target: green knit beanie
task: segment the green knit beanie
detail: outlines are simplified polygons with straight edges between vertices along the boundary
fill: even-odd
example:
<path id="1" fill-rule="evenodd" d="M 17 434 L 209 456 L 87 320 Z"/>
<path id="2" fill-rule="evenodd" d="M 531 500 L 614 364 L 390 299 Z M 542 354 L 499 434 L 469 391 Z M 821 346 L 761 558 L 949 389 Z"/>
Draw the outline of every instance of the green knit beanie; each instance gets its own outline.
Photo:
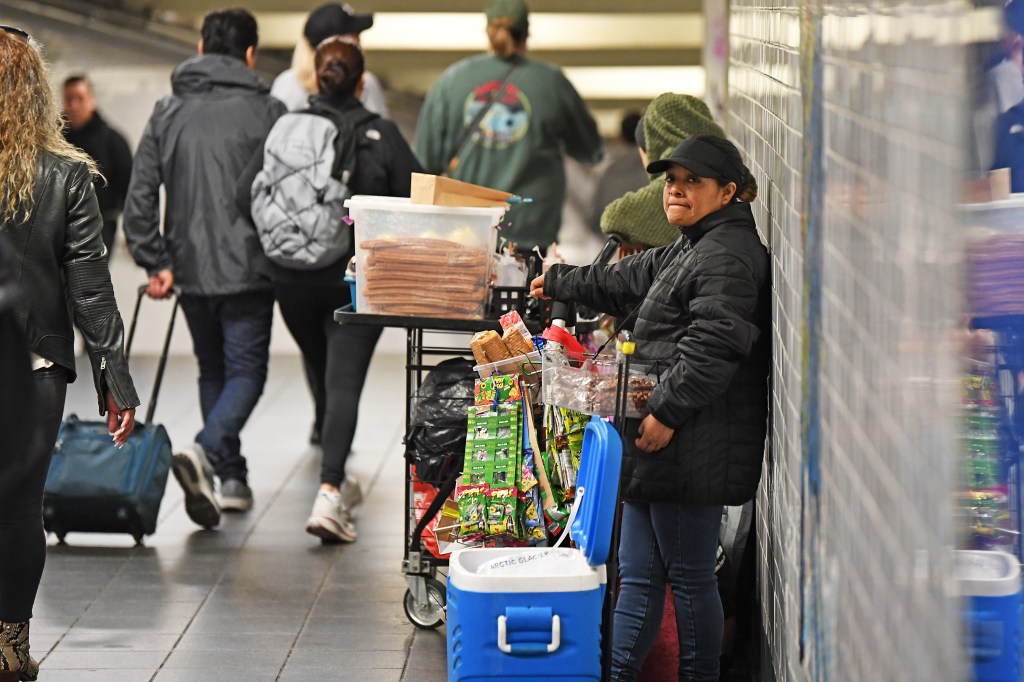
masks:
<path id="1" fill-rule="evenodd" d="M 643 121 L 647 155 L 650 162 L 665 158 L 682 141 L 692 136 L 706 134 L 725 137 L 725 132 L 714 120 L 705 102 L 693 96 L 670 93 L 663 93 L 653 100 L 644 112 Z M 602 213 L 601 228 L 604 233 L 621 233 L 632 245 L 659 246 L 673 242 L 679 235 L 679 228 L 670 224 L 665 215 L 663 205 L 663 187 L 660 175 L 652 178 L 648 186 L 627 194 L 609 204 Z"/>
<path id="2" fill-rule="evenodd" d="M 648 106 L 643 115 L 643 121 L 648 159 L 652 162 L 664 158 L 683 140 L 696 135 L 706 134 L 725 137 L 725 132 L 714 120 L 706 103 L 697 97 L 671 93 L 664 93 L 655 98 Z"/>

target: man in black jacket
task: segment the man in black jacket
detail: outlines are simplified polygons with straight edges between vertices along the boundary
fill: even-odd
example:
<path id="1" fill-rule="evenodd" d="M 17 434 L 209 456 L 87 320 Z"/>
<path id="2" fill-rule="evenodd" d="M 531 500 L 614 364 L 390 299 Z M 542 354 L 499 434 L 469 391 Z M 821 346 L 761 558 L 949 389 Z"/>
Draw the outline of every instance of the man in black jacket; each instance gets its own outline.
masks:
<path id="1" fill-rule="evenodd" d="M 132 154 L 126 139 L 108 124 L 97 110 L 96 99 L 90 82 L 82 75 L 73 75 L 64 80 L 63 99 L 64 115 L 68 124 L 64 131 L 65 138 L 93 158 L 107 182 L 100 180 L 95 183 L 96 193 L 103 219 L 103 240 L 109 260 L 116 234 L 117 222 L 123 209 L 132 167 Z"/>
<path id="2" fill-rule="evenodd" d="M 178 65 L 172 75 L 173 94 L 158 102 L 138 146 L 124 216 L 125 233 L 132 256 L 149 274 L 149 296 L 165 297 L 178 287 L 199 365 L 200 400 L 204 423 L 193 447 L 174 454 L 174 474 L 185 491 L 187 513 L 197 524 L 211 528 L 220 522 L 220 510 L 245 511 L 253 506 L 245 458 L 241 455 L 239 434 L 262 392 L 266 378 L 273 305 L 270 263 L 264 254 L 251 221 L 232 202 L 238 177 L 286 107 L 269 95 L 269 87 L 253 74 L 258 36 L 255 18 L 243 9 L 213 11 L 204 18 L 198 55 Z M 167 195 L 163 235 L 160 231 L 159 189 L 163 184 Z M 213 471 L 221 481 L 219 504 L 213 493 Z"/>

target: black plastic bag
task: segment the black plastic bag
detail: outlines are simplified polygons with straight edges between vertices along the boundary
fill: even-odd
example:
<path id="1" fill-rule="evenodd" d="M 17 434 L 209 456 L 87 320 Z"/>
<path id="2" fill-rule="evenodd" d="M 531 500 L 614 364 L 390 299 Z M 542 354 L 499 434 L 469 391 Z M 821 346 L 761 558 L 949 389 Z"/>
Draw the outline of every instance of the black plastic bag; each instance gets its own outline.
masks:
<path id="1" fill-rule="evenodd" d="M 472 405 L 474 385 L 477 375 L 470 360 L 460 358 L 453 358 L 439 363 L 426 377 L 414 401 L 409 430 L 405 437 L 406 456 L 410 464 L 415 465 L 417 477 L 424 482 L 438 487 L 457 467 L 460 471 L 464 461 L 468 409 Z"/>

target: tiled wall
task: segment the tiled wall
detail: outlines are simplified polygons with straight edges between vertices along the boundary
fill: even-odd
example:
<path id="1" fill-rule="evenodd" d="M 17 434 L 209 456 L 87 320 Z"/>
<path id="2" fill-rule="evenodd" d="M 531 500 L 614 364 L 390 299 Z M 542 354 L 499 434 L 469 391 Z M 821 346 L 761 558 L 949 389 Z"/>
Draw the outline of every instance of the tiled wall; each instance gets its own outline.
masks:
<path id="1" fill-rule="evenodd" d="M 961 680 L 957 605 L 947 596 L 950 573 L 948 548 L 954 545 L 950 505 L 955 444 L 956 356 L 949 342 L 960 308 L 958 259 L 962 248 L 952 209 L 961 167 L 965 51 L 947 37 L 960 17 L 950 14 L 952 5 L 927 2 L 804 5 L 800 2 L 733 0 L 731 12 L 728 132 L 741 147 L 761 188 L 755 213 L 774 254 L 774 354 L 772 447 L 757 500 L 762 610 L 774 675 L 781 680 Z"/>

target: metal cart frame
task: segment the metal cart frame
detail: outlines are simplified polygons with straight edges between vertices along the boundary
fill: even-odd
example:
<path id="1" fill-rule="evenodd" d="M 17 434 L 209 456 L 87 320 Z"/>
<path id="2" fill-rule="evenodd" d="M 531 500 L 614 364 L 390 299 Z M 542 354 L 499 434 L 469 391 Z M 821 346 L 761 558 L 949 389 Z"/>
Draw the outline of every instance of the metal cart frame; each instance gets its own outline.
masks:
<path id="1" fill-rule="evenodd" d="M 417 523 L 413 501 L 414 487 L 410 465 L 406 457 L 405 516 L 404 520 L 405 540 L 402 568 L 408 587 L 403 603 L 406 616 L 415 626 L 425 629 L 434 629 L 445 623 L 446 593 L 445 583 L 438 579 L 438 569 L 447 567 L 448 560 L 435 557 L 423 549 L 421 539 L 423 531 L 436 516 L 455 487 L 459 477 L 458 468 L 442 485 L 434 499 Z M 347 306 L 335 311 L 334 318 L 338 324 L 404 328 L 406 332 L 406 366 L 404 427 L 407 434 L 411 424 L 413 403 L 423 383 L 426 373 L 438 365 L 430 359 L 455 357 L 474 358 L 467 342 L 461 349 L 431 343 L 431 337 L 441 334 L 463 334 L 469 336 L 480 331 L 493 330 L 501 334 L 501 327 L 497 320 L 478 319 L 422 317 L 357 313 Z"/>

